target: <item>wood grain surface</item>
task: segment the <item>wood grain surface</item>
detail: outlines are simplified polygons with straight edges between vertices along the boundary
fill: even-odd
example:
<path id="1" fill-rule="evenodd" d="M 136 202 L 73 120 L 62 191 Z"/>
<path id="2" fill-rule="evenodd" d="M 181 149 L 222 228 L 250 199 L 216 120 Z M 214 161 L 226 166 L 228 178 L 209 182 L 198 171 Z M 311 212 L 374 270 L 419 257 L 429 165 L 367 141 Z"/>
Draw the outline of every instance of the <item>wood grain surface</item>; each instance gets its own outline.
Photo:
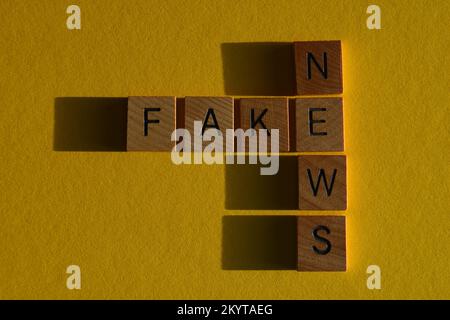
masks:
<path id="1" fill-rule="evenodd" d="M 346 164 L 346 156 L 336 155 L 308 155 L 298 157 L 299 205 L 299 210 L 345 210 L 347 206 L 347 193 Z"/>
<path id="2" fill-rule="evenodd" d="M 246 130 L 252 127 L 251 124 L 251 115 L 253 110 L 255 122 L 260 116 L 260 119 L 264 124 L 268 130 L 275 129 L 279 130 L 279 152 L 285 152 L 289 151 L 289 141 L 288 118 L 288 98 L 241 98 L 238 103 L 238 110 L 236 113 L 236 127 Z M 261 124 L 257 123 L 254 129 L 263 129 Z M 267 144 L 269 150 L 271 150 L 270 143 L 270 138 Z"/>
<path id="3" fill-rule="evenodd" d="M 171 135 L 175 127 L 175 97 L 137 97 L 128 97 L 127 126 L 127 151 L 171 151 L 175 144 L 171 139 Z M 152 122 L 145 125 L 145 108 L 153 109 L 147 112 L 147 119 L 150 121 L 158 121 L 158 123 Z M 146 133 L 146 125 L 147 127 L 147 136 Z"/>
<path id="4" fill-rule="evenodd" d="M 295 121 L 296 133 L 295 137 L 296 143 L 295 151 L 301 152 L 344 151 L 343 116 L 343 107 L 342 98 L 338 97 L 336 98 L 305 98 L 295 99 Z"/>
<path id="5" fill-rule="evenodd" d="M 343 216 L 299 216 L 297 219 L 297 227 L 298 271 L 346 271 L 346 218 Z"/>
<path id="6" fill-rule="evenodd" d="M 295 53 L 296 79 L 298 95 L 339 94 L 343 92 L 342 75 L 342 64 L 341 41 L 303 41 L 294 43 Z"/>
<path id="7" fill-rule="evenodd" d="M 205 122 L 210 125 L 217 124 L 222 135 L 224 144 L 223 146 L 225 152 L 225 142 L 230 145 L 230 151 L 233 147 L 233 141 L 225 141 L 226 133 L 226 129 L 233 129 L 233 98 L 229 97 L 185 97 L 185 128 L 188 129 L 192 137 L 194 133 L 194 121 L 201 121 L 203 126 Z M 208 141 L 203 141 L 203 147 L 211 143 Z M 205 128 L 206 131 L 209 128 Z M 214 116 L 216 121 L 214 121 Z"/>

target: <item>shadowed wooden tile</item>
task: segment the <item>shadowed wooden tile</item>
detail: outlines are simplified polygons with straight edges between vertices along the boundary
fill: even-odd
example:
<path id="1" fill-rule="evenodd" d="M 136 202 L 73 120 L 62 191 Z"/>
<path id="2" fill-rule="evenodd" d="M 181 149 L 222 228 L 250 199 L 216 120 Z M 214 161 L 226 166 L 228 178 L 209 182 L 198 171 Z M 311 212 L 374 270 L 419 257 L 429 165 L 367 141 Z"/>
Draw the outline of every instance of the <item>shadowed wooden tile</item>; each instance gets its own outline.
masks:
<path id="1" fill-rule="evenodd" d="M 194 132 L 194 121 L 200 121 L 202 125 L 202 134 L 209 129 L 218 129 L 222 134 L 224 144 L 223 147 L 225 152 L 225 145 L 226 129 L 233 129 L 233 98 L 229 97 L 185 97 L 185 127 L 190 133 L 193 138 Z M 227 141 L 230 145 L 230 151 L 233 147 L 233 141 Z M 203 147 L 211 143 L 208 141 L 203 141 Z"/>
<path id="2" fill-rule="evenodd" d="M 304 152 L 331 151 L 344 151 L 343 124 L 343 117 L 342 98 L 301 98 L 295 100 L 296 104 L 295 110 L 296 142 L 296 147 L 295 151 Z"/>
<path id="3" fill-rule="evenodd" d="M 127 151 L 171 151 L 175 143 L 171 140 L 171 135 L 175 127 L 175 97 L 128 97 L 127 125 Z"/>
<path id="4" fill-rule="evenodd" d="M 299 216 L 297 219 L 297 238 L 298 260 L 298 271 L 346 271 L 346 220 L 344 216 Z"/>
<path id="5" fill-rule="evenodd" d="M 270 129 L 279 129 L 279 152 L 285 152 L 289 151 L 288 108 L 288 98 L 243 98 L 239 100 L 236 115 L 236 128 L 242 128 L 244 131 L 251 128 L 258 130 L 259 129 L 268 129 L 270 135 Z M 269 151 L 271 149 L 270 136 L 269 136 L 267 146 Z M 246 143 L 246 151 L 248 151 L 248 146 Z"/>
<path id="6" fill-rule="evenodd" d="M 333 94 L 339 94 L 343 92 L 342 81 L 342 64 L 341 41 L 303 41 L 294 43 L 295 51 L 296 79 L 298 95 Z"/>
<path id="7" fill-rule="evenodd" d="M 299 210 L 345 210 L 347 206 L 347 194 L 346 190 L 347 186 L 346 177 L 346 156 L 325 155 L 321 156 L 311 156 L 299 156 L 298 161 L 299 197 Z"/>

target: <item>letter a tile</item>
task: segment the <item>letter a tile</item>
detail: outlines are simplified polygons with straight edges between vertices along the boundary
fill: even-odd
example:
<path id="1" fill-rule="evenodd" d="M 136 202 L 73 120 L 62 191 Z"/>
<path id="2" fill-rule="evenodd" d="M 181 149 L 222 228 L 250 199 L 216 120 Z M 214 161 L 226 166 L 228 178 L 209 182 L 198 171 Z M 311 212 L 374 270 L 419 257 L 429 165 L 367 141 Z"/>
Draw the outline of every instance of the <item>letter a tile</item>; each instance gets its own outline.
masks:
<path id="1" fill-rule="evenodd" d="M 194 134 L 194 121 L 198 121 L 201 122 L 202 135 L 209 129 L 218 129 L 222 135 L 223 143 L 223 151 L 226 152 L 226 147 L 225 142 L 230 145 L 228 149 L 232 151 L 233 141 L 225 141 L 226 133 L 226 129 L 233 129 L 233 98 L 229 97 L 185 97 L 185 127 L 190 133 L 193 138 Z M 203 147 L 210 144 L 212 142 L 204 141 L 202 145 Z"/>

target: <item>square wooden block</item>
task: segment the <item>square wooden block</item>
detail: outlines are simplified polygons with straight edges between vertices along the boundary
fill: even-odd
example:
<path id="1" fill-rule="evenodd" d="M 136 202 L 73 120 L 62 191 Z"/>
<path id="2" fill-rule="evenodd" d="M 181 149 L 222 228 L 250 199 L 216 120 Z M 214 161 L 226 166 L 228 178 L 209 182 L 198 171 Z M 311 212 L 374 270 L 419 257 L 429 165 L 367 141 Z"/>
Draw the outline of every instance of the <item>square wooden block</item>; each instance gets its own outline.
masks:
<path id="1" fill-rule="evenodd" d="M 294 42 L 295 52 L 296 78 L 298 95 L 333 94 L 339 94 L 343 92 L 342 75 L 341 41 L 303 41 L 303 42 Z"/>
<path id="2" fill-rule="evenodd" d="M 192 139 L 194 136 L 194 121 L 200 121 L 202 125 L 202 134 L 209 129 L 217 129 L 222 133 L 223 141 L 225 144 L 226 129 L 233 129 L 233 98 L 229 97 L 185 97 L 185 128 L 190 132 Z M 211 143 L 208 141 L 203 142 L 203 147 Z M 230 150 L 233 148 L 232 141 L 227 143 L 231 143 Z M 225 145 L 224 143 L 223 147 L 225 152 Z"/>
<path id="3" fill-rule="evenodd" d="M 347 190 L 346 173 L 346 156 L 325 155 L 321 156 L 311 156 L 299 156 L 298 161 L 299 187 L 299 210 L 345 210 L 347 206 Z"/>
<path id="4" fill-rule="evenodd" d="M 297 222 L 298 271 L 346 271 L 346 221 L 344 216 L 298 216 Z"/>
<path id="5" fill-rule="evenodd" d="M 296 138 L 296 151 L 303 152 L 336 151 L 344 151 L 343 122 L 343 109 L 342 98 L 301 98 L 295 100 Z"/>
<path id="6" fill-rule="evenodd" d="M 279 152 L 285 152 L 289 151 L 288 108 L 288 98 L 244 98 L 240 99 L 235 113 L 236 123 L 235 127 L 245 130 L 252 128 L 256 130 L 263 129 L 268 129 L 269 133 L 267 146 L 269 151 L 271 150 L 270 135 L 270 129 L 279 129 Z M 248 148 L 246 144 L 246 152 Z"/>
<path id="7" fill-rule="evenodd" d="M 171 135 L 175 128 L 175 97 L 128 97 L 127 125 L 127 151 L 171 151 L 175 144 L 171 139 Z"/>

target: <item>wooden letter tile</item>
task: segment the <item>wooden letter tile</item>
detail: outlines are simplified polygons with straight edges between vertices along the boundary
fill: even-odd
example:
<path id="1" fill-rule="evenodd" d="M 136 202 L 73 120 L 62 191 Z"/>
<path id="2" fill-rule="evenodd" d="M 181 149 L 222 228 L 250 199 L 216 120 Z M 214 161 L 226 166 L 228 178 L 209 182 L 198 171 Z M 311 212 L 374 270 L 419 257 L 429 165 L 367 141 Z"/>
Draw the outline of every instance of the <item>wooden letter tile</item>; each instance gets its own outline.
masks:
<path id="1" fill-rule="evenodd" d="M 202 124 L 202 135 L 206 130 L 211 129 L 218 128 L 222 134 L 225 142 L 226 129 L 233 129 L 233 98 L 229 97 L 186 97 L 185 102 L 185 127 L 190 133 L 192 137 L 194 134 L 194 121 L 200 121 Z M 211 143 L 208 141 L 203 141 L 203 147 Z M 225 144 L 223 147 L 225 153 Z"/>
<path id="2" fill-rule="evenodd" d="M 304 42 L 294 42 L 295 50 L 296 78 L 297 84 L 297 95 L 328 94 L 339 94 L 343 92 L 342 83 L 342 76 L 341 41 L 304 41 Z"/>
<path id="3" fill-rule="evenodd" d="M 236 113 L 236 127 L 245 130 L 252 128 L 256 130 L 267 128 L 270 134 L 271 129 L 279 129 L 279 152 L 285 152 L 289 151 L 288 117 L 288 98 L 242 98 L 239 102 L 239 106 Z M 269 135 L 267 146 L 270 151 L 270 137 Z M 247 146 L 245 151 L 248 151 Z"/>
<path id="4" fill-rule="evenodd" d="M 296 116 L 296 151 L 303 152 L 338 151 L 344 151 L 343 126 L 343 117 L 342 98 L 302 98 L 296 100 L 296 106 L 295 110 Z"/>
<path id="5" fill-rule="evenodd" d="M 127 151 L 171 151 L 175 144 L 171 139 L 171 135 L 175 128 L 175 97 L 128 97 L 127 127 Z"/>
<path id="6" fill-rule="evenodd" d="M 297 220 L 297 237 L 298 259 L 298 271 L 346 271 L 346 221 L 344 216 L 299 216 Z"/>
<path id="7" fill-rule="evenodd" d="M 346 177 L 346 156 L 323 155 L 325 156 L 301 156 L 298 158 L 299 190 L 299 210 L 345 210 L 347 206 Z"/>

